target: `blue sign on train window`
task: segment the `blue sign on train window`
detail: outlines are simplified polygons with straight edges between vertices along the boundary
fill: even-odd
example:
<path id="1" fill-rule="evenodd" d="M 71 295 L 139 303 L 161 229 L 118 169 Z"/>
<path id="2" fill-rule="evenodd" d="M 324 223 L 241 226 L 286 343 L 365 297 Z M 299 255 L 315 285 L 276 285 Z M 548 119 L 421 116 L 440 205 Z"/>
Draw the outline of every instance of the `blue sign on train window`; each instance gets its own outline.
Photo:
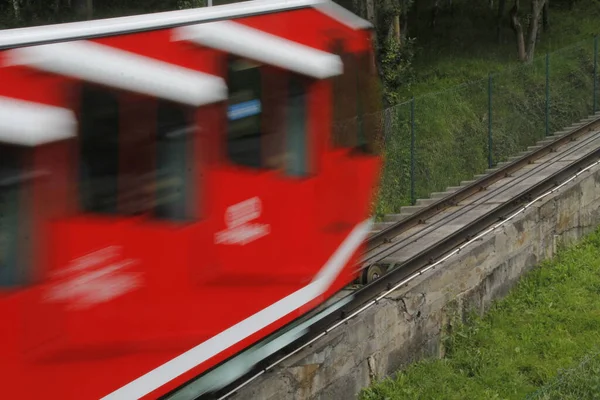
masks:
<path id="1" fill-rule="evenodd" d="M 260 100 L 256 99 L 255 100 L 245 101 L 245 102 L 229 105 L 227 113 L 229 120 L 236 120 L 259 114 L 261 111 L 261 104 Z"/>

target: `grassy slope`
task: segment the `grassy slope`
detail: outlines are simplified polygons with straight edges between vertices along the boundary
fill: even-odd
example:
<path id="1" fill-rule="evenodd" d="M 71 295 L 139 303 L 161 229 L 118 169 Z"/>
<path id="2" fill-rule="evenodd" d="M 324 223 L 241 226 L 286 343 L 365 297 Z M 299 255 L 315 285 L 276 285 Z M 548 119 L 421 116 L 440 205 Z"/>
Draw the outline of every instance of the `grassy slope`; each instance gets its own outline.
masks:
<path id="1" fill-rule="evenodd" d="M 407 100 L 411 97 L 447 89 L 465 82 L 485 78 L 491 72 L 498 72 L 518 63 L 516 57 L 516 44 L 512 30 L 506 26 L 502 31 L 500 45 L 496 40 L 494 13 L 486 7 L 487 2 L 469 2 L 467 7 L 464 1 L 455 1 L 455 10 L 453 16 L 446 12 L 440 13 L 436 29 L 432 32 L 428 25 L 430 12 L 425 8 L 417 11 L 414 16 L 420 21 L 411 31 L 411 35 L 417 38 L 420 50 L 413 64 L 416 72 L 416 83 L 406 88 L 402 94 Z M 580 1 L 572 11 L 552 8 L 550 16 L 550 30 L 546 33 L 542 33 L 541 39 L 536 48 L 536 57 L 543 57 L 544 53 L 558 50 L 600 33 L 600 3 L 593 1 Z"/>
<path id="2" fill-rule="evenodd" d="M 438 28 L 432 33 L 428 26 L 428 14 L 426 9 L 416 16 L 424 28 L 416 27 L 412 32 L 419 40 L 420 50 L 414 62 L 416 81 L 402 91 L 401 97 L 407 99 L 415 95 L 416 156 L 415 161 L 415 194 L 417 198 L 428 197 L 429 193 L 443 190 L 484 171 L 488 166 L 488 74 L 493 71 L 492 105 L 493 159 L 494 164 L 518 153 L 545 136 L 545 51 L 553 51 L 550 58 L 550 132 L 558 130 L 590 114 L 592 110 L 593 78 L 593 34 L 600 33 L 600 2 L 583 2 L 572 11 L 551 10 L 551 30 L 543 36 L 538 46 L 538 58 L 530 65 L 521 65 L 516 61 L 514 37 L 510 29 L 502 31 L 503 43 L 497 44 L 493 14 L 485 8 L 485 2 L 478 2 L 467 7 L 458 1 L 454 15 L 442 14 L 438 22 Z M 404 103 L 387 112 L 388 136 L 386 146 L 386 163 L 380 195 L 375 207 L 375 213 L 378 218 L 388 213 L 398 212 L 401 206 L 410 204 L 410 104 Z"/>
<path id="3" fill-rule="evenodd" d="M 600 335 L 600 229 L 578 246 L 562 252 L 553 262 L 547 263 L 529 273 L 505 299 L 495 304 L 484 318 L 472 317 L 471 323 L 461 326 L 445 340 L 449 350 L 445 359 L 422 361 L 409 367 L 394 379 L 387 379 L 361 392 L 360 400 L 407 399 L 519 399 L 534 394 L 533 398 L 542 399 L 567 398 L 588 399 L 600 397 Z M 557 372 L 562 368 L 572 370 L 557 379 Z M 586 356 L 592 358 L 584 363 Z"/>

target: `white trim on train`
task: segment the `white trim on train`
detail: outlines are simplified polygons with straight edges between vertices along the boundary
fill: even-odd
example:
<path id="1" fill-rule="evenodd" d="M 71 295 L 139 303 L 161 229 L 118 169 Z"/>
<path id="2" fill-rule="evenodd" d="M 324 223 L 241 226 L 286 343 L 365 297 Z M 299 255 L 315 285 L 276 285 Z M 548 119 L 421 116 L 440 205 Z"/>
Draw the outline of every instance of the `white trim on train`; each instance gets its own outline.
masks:
<path id="1" fill-rule="evenodd" d="M 271 12 L 310 7 L 314 8 L 343 24 L 355 30 L 372 28 L 369 22 L 355 15 L 344 8 L 329 0 L 254 0 L 218 6 L 147 14 L 132 16 L 32 27 L 3 30 L 0 34 L 0 47 L 19 46 L 44 42 L 71 40 L 96 36 L 103 36 L 129 32 L 169 28 L 182 25 L 206 22 Z"/>
<path id="2" fill-rule="evenodd" d="M 0 97 L 0 142 L 26 146 L 34 146 L 70 138 L 76 136 L 77 122 L 74 113 L 70 110 L 58 107 L 17 99 L 5 97 Z"/>
<path id="3" fill-rule="evenodd" d="M 321 296 L 330 287 L 369 233 L 372 224 L 372 220 L 366 220 L 356 226 L 322 268 L 311 283 L 211 338 L 140 377 L 106 396 L 101 400 L 109 400 L 138 399 L 150 393 L 255 333 Z"/>
<path id="4" fill-rule="evenodd" d="M 196 44 L 213 48 L 295 72 L 319 79 L 323 79 L 342 74 L 343 70 L 343 64 L 339 56 L 332 54 L 286 39 L 231 21 L 219 21 L 209 23 L 193 25 L 178 28 L 173 31 L 173 40 L 183 40 L 190 41 Z"/>
<path id="5" fill-rule="evenodd" d="M 135 92 L 194 106 L 198 106 L 218 102 L 227 99 L 227 86 L 222 78 L 185 68 L 161 61 L 90 41 L 74 41 L 13 49 L 6 52 L 4 66 L 22 65 L 48 72 L 76 78 L 86 81 Z"/>

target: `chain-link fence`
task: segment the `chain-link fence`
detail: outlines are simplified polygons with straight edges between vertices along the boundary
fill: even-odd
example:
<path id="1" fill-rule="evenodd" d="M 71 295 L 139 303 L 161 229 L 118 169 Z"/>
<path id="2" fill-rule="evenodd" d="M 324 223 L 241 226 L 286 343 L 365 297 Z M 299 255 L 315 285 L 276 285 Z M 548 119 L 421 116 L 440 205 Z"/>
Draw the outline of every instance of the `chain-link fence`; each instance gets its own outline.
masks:
<path id="1" fill-rule="evenodd" d="M 598 36 L 555 52 L 538 57 L 534 61 L 491 75 L 485 79 L 461 85 L 446 91 L 424 95 L 383 111 L 381 115 L 385 132 L 384 167 L 375 213 L 378 218 L 386 214 L 399 212 L 401 206 L 414 204 L 417 198 L 428 197 L 430 193 L 442 191 L 451 186 L 456 186 L 502 161 L 525 150 L 539 140 L 599 110 L 598 97 Z"/>

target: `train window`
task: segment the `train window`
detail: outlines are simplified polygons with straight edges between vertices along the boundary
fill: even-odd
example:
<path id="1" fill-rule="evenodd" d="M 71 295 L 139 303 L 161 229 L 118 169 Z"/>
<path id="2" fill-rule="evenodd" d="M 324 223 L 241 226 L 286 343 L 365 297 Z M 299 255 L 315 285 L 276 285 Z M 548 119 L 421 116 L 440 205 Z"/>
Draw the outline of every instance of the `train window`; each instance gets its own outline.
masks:
<path id="1" fill-rule="evenodd" d="M 192 139 L 194 130 L 194 123 L 190 112 L 183 106 L 130 94 L 112 92 L 98 87 L 83 85 L 81 94 L 80 141 L 80 197 L 83 211 L 89 213 L 134 215 L 147 214 L 157 218 L 178 221 L 193 219 Z"/>
<path id="2" fill-rule="evenodd" d="M 26 280 L 29 260 L 26 255 L 30 253 L 24 250 L 28 247 L 30 230 L 27 209 L 27 186 L 28 178 L 24 166 L 24 150 L 14 146 L 2 144 L 0 148 L 0 287 L 9 287 L 21 284 Z"/>
<path id="3" fill-rule="evenodd" d="M 307 104 L 305 83 L 300 77 L 294 76 L 290 76 L 288 83 L 287 112 L 286 147 L 287 152 L 286 163 L 286 174 L 290 176 L 304 176 L 308 174 L 307 139 L 307 115 L 306 104 Z"/>
<path id="4" fill-rule="evenodd" d="M 117 213 L 119 149 L 118 135 L 119 129 L 119 106 L 117 96 L 109 91 L 87 85 L 83 85 L 81 93 L 80 105 L 81 109 L 80 126 L 80 195 L 83 212 L 102 213 Z"/>
<path id="5" fill-rule="evenodd" d="M 356 64 L 354 55 L 342 52 L 337 45 L 334 53 L 340 56 L 344 66 L 344 73 L 335 77 L 332 82 L 333 90 L 333 110 L 332 133 L 332 145 L 335 147 L 352 148 L 357 145 L 357 129 L 358 125 L 357 112 L 357 97 Z"/>
<path id="6" fill-rule="evenodd" d="M 383 128 L 381 110 L 382 95 L 374 59 L 372 51 L 358 54 L 344 52 L 342 42 L 334 41 L 331 52 L 340 56 L 344 65 L 344 73 L 334 78 L 332 82 L 333 102 L 332 141 L 333 147 L 342 148 L 351 148 L 356 152 L 372 154 L 380 153 Z"/>
<path id="7" fill-rule="evenodd" d="M 192 162 L 193 134 L 195 130 L 191 115 L 181 106 L 164 101 L 159 102 L 157 116 L 157 126 L 156 200 L 155 216 L 162 219 L 179 220 L 187 220 L 192 218 L 193 192 L 193 166 Z"/>
<path id="8" fill-rule="evenodd" d="M 356 137 L 357 133 L 356 102 L 356 93 L 355 62 L 353 54 L 345 52 L 343 40 L 335 39 L 332 44 L 331 49 L 332 53 L 338 55 L 341 59 L 344 65 L 343 74 L 333 77 L 332 82 L 332 146 L 335 148 L 353 148 L 357 142 Z"/>
<path id="9" fill-rule="evenodd" d="M 261 126 L 262 132 L 261 147 L 262 155 L 261 160 L 264 168 L 273 169 L 284 171 L 286 163 L 285 141 L 286 139 L 286 104 L 288 73 L 280 69 L 266 65 L 260 68 L 263 75 L 262 116 L 262 122 Z"/>
<path id="10" fill-rule="evenodd" d="M 357 85 L 359 94 L 357 98 L 358 132 L 358 138 L 357 149 L 365 153 L 372 154 L 380 154 L 383 144 L 383 133 L 382 96 L 381 87 L 372 51 L 359 54 L 357 58 L 358 63 Z"/>
<path id="11" fill-rule="evenodd" d="M 262 100 L 262 87 L 261 66 L 243 59 L 231 57 L 228 61 L 227 77 L 229 90 L 228 109 L 227 108 L 228 130 L 227 152 L 230 160 L 236 164 L 249 167 L 260 168 L 262 164 L 261 144 Z"/>
<path id="12" fill-rule="evenodd" d="M 252 61 L 230 56 L 228 60 L 228 86 L 230 91 L 227 113 L 228 125 L 227 150 L 230 161 L 238 165 L 255 168 L 281 169 L 286 176 L 305 176 L 308 172 L 307 114 L 306 103 L 306 80 L 298 76 L 271 66 L 258 64 Z"/>

